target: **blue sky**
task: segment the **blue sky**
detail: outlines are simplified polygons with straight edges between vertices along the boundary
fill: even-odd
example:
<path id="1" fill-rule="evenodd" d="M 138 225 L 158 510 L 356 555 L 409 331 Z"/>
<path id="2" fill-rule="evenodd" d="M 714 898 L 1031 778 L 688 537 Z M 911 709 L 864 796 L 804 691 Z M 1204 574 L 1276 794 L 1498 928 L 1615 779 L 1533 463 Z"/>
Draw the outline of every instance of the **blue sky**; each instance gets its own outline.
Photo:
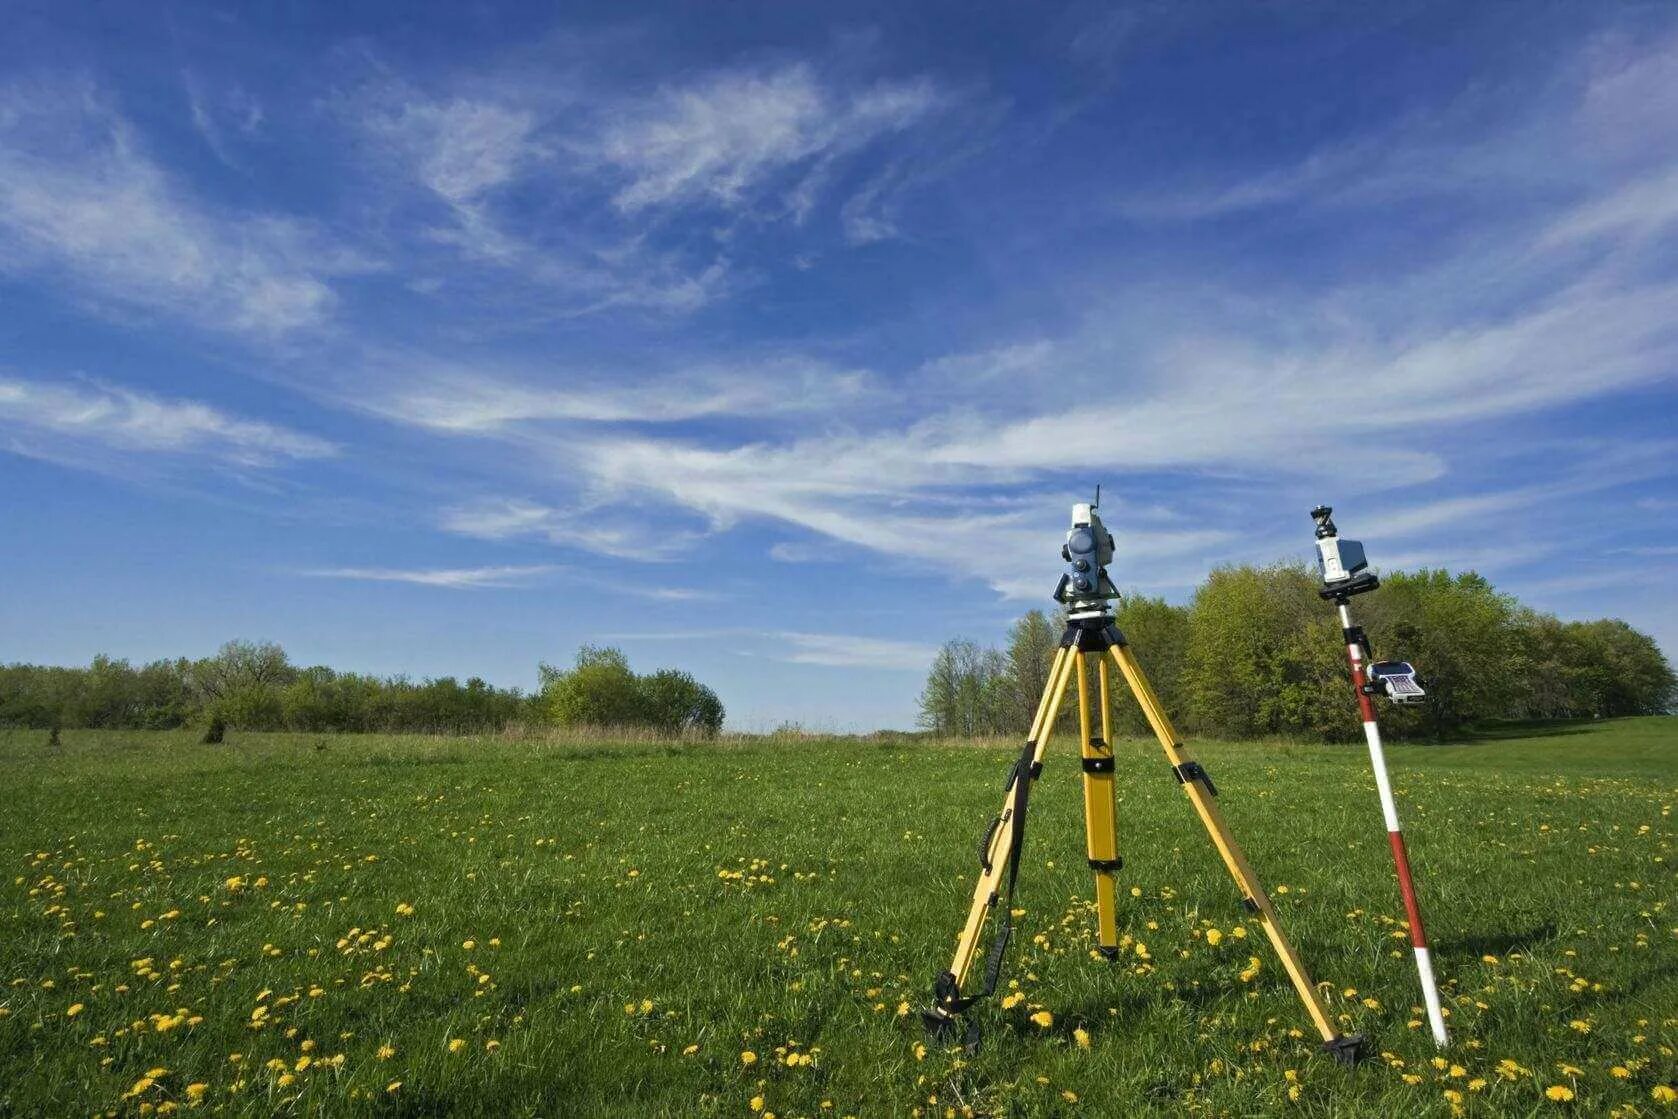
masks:
<path id="1" fill-rule="evenodd" d="M 0 81 L 0 659 L 57 662 L 204 654 L 232 636 L 280 640 L 299 662 L 532 686 L 538 660 L 565 662 L 581 641 L 621 644 L 639 669 L 681 665 L 719 689 L 735 726 L 905 727 L 931 650 L 957 634 L 990 642 L 1053 587 L 1067 506 L 1101 481 L 1121 586 L 1182 600 L 1213 565 L 1308 555 L 1311 505 L 1326 500 L 1380 566 L 1476 568 L 1532 605 L 1569 617 L 1622 616 L 1678 649 L 1674 372 L 1678 372 L 1678 12 L 1668 5 L 812 5 L 342 5 L 7 6 Z"/>

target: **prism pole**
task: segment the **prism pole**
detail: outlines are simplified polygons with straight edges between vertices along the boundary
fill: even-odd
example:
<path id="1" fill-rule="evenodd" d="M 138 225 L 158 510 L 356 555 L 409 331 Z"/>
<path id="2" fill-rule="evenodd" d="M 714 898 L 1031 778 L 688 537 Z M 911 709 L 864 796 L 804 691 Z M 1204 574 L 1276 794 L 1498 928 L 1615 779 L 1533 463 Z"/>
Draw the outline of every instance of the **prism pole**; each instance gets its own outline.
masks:
<path id="1" fill-rule="evenodd" d="M 1431 1030 L 1436 1046 L 1444 1049 L 1449 1043 L 1443 1012 L 1431 961 L 1430 952 L 1394 798 L 1377 720 L 1365 671 L 1365 637 L 1362 629 L 1353 625 L 1346 595 L 1335 597 L 1345 639 L 1352 682 L 1357 699 L 1410 932 L 1410 936 Z"/>
<path id="2" fill-rule="evenodd" d="M 1378 724 L 1371 698 L 1366 691 L 1360 633 L 1352 624 L 1348 604 L 1342 600 L 1338 605 L 1340 620 L 1347 639 L 1348 660 L 1381 804 L 1410 931 L 1410 936 L 1434 1042 L 1438 1047 L 1445 1048 L 1449 1041 L 1430 957 L 1430 952 L 1387 768 Z"/>

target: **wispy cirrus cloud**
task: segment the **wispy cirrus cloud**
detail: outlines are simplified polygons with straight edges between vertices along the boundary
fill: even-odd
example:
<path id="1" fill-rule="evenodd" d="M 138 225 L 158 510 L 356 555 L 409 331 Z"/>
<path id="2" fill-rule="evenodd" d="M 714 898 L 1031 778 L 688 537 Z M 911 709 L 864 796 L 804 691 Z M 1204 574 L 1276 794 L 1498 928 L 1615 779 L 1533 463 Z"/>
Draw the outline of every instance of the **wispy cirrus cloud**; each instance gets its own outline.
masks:
<path id="1" fill-rule="evenodd" d="M 450 589 L 522 588 L 559 570 L 556 565 L 516 565 L 463 568 L 421 568 L 347 567 L 312 569 L 299 572 L 306 577 L 358 581 L 398 583 Z"/>
<path id="2" fill-rule="evenodd" d="M 495 433 L 517 425 L 563 422 L 591 424 L 668 424 L 715 417 L 769 417 L 854 408 L 879 391 L 875 376 L 864 370 L 838 368 L 823 362 L 792 355 L 690 366 L 630 377 L 622 368 L 611 372 L 487 368 L 464 361 L 441 361 L 423 356 L 379 359 L 369 367 L 395 369 L 355 386 L 349 403 L 398 422 L 436 431 L 469 434 Z"/>
<path id="3" fill-rule="evenodd" d="M 841 172 L 866 151 L 903 139 L 932 120 L 948 101 L 928 77 L 865 80 L 830 72 L 805 60 L 758 67 L 719 66 L 649 90 L 631 86 L 574 58 L 568 78 L 469 76 L 426 89 L 383 73 L 359 92 L 343 98 L 339 109 L 443 214 L 422 226 L 425 239 L 457 249 L 466 262 L 510 274 L 559 298 L 553 314 L 576 315 L 626 308 L 685 315 L 752 281 L 735 267 L 741 239 L 772 226 L 800 225 L 845 181 Z M 874 177 L 846 207 L 842 221 L 858 243 L 896 234 L 890 207 L 906 176 Z M 532 193 L 545 197 L 541 223 L 530 220 Z"/>
<path id="4" fill-rule="evenodd" d="M 492 541 L 535 539 L 615 557 L 647 561 L 672 560 L 701 536 L 698 532 L 662 527 L 656 534 L 648 532 L 640 520 L 602 516 L 599 510 L 586 507 L 564 508 L 520 498 L 493 497 L 462 504 L 444 511 L 437 525 L 446 532 Z"/>
<path id="5" fill-rule="evenodd" d="M 325 322 L 335 304 L 334 277 L 370 268 L 367 258 L 334 243 L 311 224 L 276 213 L 224 213 L 201 201 L 148 154 L 135 129 L 92 84 L 51 81 L 0 87 L 0 267 L 14 274 L 63 277 L 103 308 L 161 312 L 211 330 L 271 338 Z"/>
<path id="6" fill-rule="evenodd" d="M 940 103 L 936 88 L 926 79 L 878 82 L 854 91 L 830 86 L 805 62 L 760 70 L 726 70 L 705 75 L 688 84 L 672 86 L 616 112 L 597 138 L 585 146 L 624 182 L 613 194 L 613 203 L 627 214 L 657 206 L 697 202 L 732 208 L 752 204 L 755 195 L 783 176 L 860 151 L 884 136 L 903 132 L 925 119 Z"/>
<path id="7" fill-rule="evenodd" d="M 740 652 L 787 663 L 835 667 L 897 670 L 917 672 L 924 671 L 936 654 L 938 648 L 932 644 L 851 634 L 733 627 L 671 631 L 607 633 L 602 639 L 617 642 L 643 642 L 705 641 L 722 638 L 736 641 Z"/>
<path id="8" fill-rule="evenodd" d="M 47 382 L 0 376 L 0 416 L 8 421 L 7 447 L 19 453 L 73 462 L 77 446 L 105 451 L 200 455 L 243 466 L 265 467 L 289 460 L 321 459 L 336 455 L 339 449 L 331 442 L 270 423 L 236 417 L 202 402 L 163 398 L 95 381 Z"/>

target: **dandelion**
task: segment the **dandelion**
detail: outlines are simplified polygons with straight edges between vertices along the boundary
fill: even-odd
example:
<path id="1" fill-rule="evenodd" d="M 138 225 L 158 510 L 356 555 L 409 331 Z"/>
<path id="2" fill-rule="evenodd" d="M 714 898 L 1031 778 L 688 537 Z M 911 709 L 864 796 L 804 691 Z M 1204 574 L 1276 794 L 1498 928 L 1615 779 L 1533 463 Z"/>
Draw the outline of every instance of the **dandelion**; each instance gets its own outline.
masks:
<path id="1" fill-rule="evenodd" d="M 462 1051 L 466 1046 L 465 1040 L 460 1038 L 454 1038 L 449 1041 L 447 1046 L 448 1050 L 451 1054 L 456 1054 Z"/>
<path id="2" fill-rule="evenodd" d="M 761 1112 L 765 1105 L 765 1100 L 760 1094 L 751 1098 L 749 1105 L 752 1112 Z"/>
<path id="3" fill-rule="evenodd" d="M 696 1044 L 691 1044 L 682 1049 L 682 1056 L 691 1056 L 698 1052 L 699 1046 Z"/>
<path id="4" fill-rule="evenodd" d="M 1617 1065 L 1611 1068 L 1610 1075 L 1616 1079 L 1624 1079 L 1629 1078 L 1631 1074 L 1629 1069 L 1624 1066 Z"/>
<path id="5" fill-rule="evenodd" d="M 284 1088 L 289 1086 L 294 1083 L 296 1078 L 293 1074 L 288 1072 L 281 1075 L 276 1082 L 279 1087 Z"/>
<path id="6" fill-rule="evenodd" d="M 187 1098 L 191 1101 L 196 1102 L 200 1101 L 208 1090 L 208 1084 L 203 1082 L 197 1082 L 187 1085 L 185 1091 Z"/>
<path id="7" fill-rule="evenodd" d="M 476 946 L 475 941 L 471 939 L 464 940 L 461 946 L 463 950 L 472 951 Z"/>
<path id="8" fill-rule="evenodd" d="M 757 1054 L 749 1049 L 741 1053 L 740 1058 L 742 1065 L 749 1066 L 755 1064 L 758 1059 Z"/>
<path id="9" fill-rule="evenodd" d="M 398 1079 L 389 1083 L 385 1089 L 388 1094 L 394 1094 L 398 1092 L 402 1086 L 403 1082 Z"/>
<path id="10" fill-rule="evenodd" d="M 65 1014 L 65 1018 L 73 1018 L 82 1012 L 84 1008 L 84 1004 L 77 1002 L 66 1009 Z"/>
<path id="11" fill-rule="evenodd" d="M 1088 1050 L 1091 1045 L 1091 1037 L 1087 1030 L 1081 1027 L 1073 1029 L 1073 1037 L 1076 1044 L 1080 1049 Z"/>
<path id="12" fill-rule="evenodd" d="M 1651 1089 L 1651 1097 L 1656 1102 L 1664 1104 L 1671 1104 L 1678 1100 L 1678 1091 L 1670 1085 L 1658 1085 Z"/>
<path id="13" fill-rule="evenodd" d="M 380 1046 L 376 1054 L 378 1060 L 387 1060 L 393 1057 L 397 1051 L 395 1047 L 387 1043 Z"/>
<path id="14" fill-rule="evenodd" d="M 1572 1089 L 1564 1085 L 1557 1084 L 1549 1086 L 1544 1092 L 1548 1099 L 1558 1102 L 1566 1102 L 1575 1099 L 1575 1094 Z"/>
<path id="15" fill-rule="evenodd" d="M 1061 1095 L 1064 1100 L 1069 1103 L 1077 1103 L 1079 1098 L 1075 1092 L 1068 1090 L 1063 1090 Z"/>
<path id="16" fill-rule="evenodd" d="M 1029 1020 L 1040 1028 L 1046 1029 L 1052 1026 L 1054 1021 L 1052 1013 L 1046 1010 L 1042 1010 L 1031 1015 Z"/>
<path id="17" fill-rule="evenodd" d="M 1206 931 L 1205 938 L 1207 943 L 1212 946 L 1217 946 L 1222 940 L 1224 935 L 1218 928 L 1211 928 Z"/>
<path id="18" fill-rule="evenodd" d="M 486 1052 L 493 1053 L 499 1050 L 501 1043 L 498 1039 L 488 1039 L 485 1044 Z"/>
<path id="19" fill-rule="evenodd" d="M 1592 1027 L 1588 1021 L 1576 1019 L 1569 1022 L 1569 1027 L 1580 1034 L 1590 1034 Z"/>
<path id="20" fill-rule="evenodd" d="M 927 1048 L 924 1043 L 917 1043 L 914 1048 L 913 1053 L 916 1060 L 920 1061 L 924 1060 L 927 1054 Z M 796 1064 L 796 1055 L 789 1055 L 788 1060 L 788 1064 Z"/>
<path id="21" fill-rule="evenodd" d="M 404 917 L 412 916 L 415 912 L 415 907 L 411 904 L 407 902 L 399 902 L 395 907 L 395 911 L 396 915 Z"/>

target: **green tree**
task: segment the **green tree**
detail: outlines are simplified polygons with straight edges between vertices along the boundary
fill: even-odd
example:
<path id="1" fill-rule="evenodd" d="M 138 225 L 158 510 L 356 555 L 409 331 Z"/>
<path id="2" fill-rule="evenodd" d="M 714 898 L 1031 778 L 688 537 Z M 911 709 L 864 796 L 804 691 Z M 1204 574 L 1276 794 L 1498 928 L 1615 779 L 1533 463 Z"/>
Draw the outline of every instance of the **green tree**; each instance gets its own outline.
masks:
<path id="1" fill-rule="evenodd" d="M 1017 689 L 1007 658 L 997 650 L 982 648 L 970 640 L 958 639 L 946 643 L 936 654 L 920 699 L 920 725 L 941 734 L 966 737 L 1006 733 L 1015 729 L 1011 724 Z"/>
<path id="2" fill-rule="evenodd" d="M 1291 732 L 1343 738 L 1356 723 L 1344 685 L 1343 643 L 1316 592 L 1317 578 L 1301 565 L 1289 564 L 1260 568 L 1248 566 L 1216 569 L 1198 590 L 1190 607 L 1188 640 L 1181 681 L 1195 727 L 1238 738 Z"/>
<path id="3" fill-rule="evenodd" d="M 1503 717 L 1518 707 L 1520 683 L 1525 677 L 1527 648 L 1516 630 L 1516 604 L 1474 571 L 1453 575 L 1440 569 L 1384 575 L 1380 590 L 1359 600 L 1379 659 L 1407 660 L 1414 664 L 1428 698 L 1418 709 L 1398 708 L 1383 716 L 1383 724 L 1400 733 L 1424 732 L 1439 740 L 1475 721 Z"/>
<path id="4" fill-rule="evenodd" d="M 641 718 L 649 725 L 663 733 L 674 735 L 697 733 L 708 737 L 720 732 L 724 721 L 724 708 L 716 693 L 696 680 L 688 673 L 673 669 L 665 669 L 639 678 Z"/>
<path id="5" fill-rule="evenodd" d="M 542 705 L 550 721 L 561 726 L 584 727 L 607 727 L 633 725 L 641 720 L 641 699 L 637 679 L 622 651 L 614 648 L 585 645 L 579 649 L 572 670 L 560 671 L 542 665 Z"/>
<path id="6" fill-rule="evenodd" d="M 1026 733 L 1042 699 L 1062 631 L 1059 619 L 1052 621 L 1042 610 L 1032 610 L 1021 617 L 1010 627 L 1005 655 L 1007 661 L 1005 686 L 1007 691 L 1005 718 L 1009 726 L 1001 729 L 1013 729 L 1022 735 Z"/>
<path id="7" fill-rule="evenodd" d="M 1190 613 L 1188 607 L 1174 606 L 1162 599 L 1139 595 L 1126 595 L 1115 610 L 1115 623 L 1146 673 L 1150 683 L 1173 721 L 1187 724 L 1189 719 L 1185 679 L 1189 653 Z M 1115 729 L 1121 733 L 1150 734 L 1150 728 L 1114 665 L 1110 670 L 1110 693 Z"/>

